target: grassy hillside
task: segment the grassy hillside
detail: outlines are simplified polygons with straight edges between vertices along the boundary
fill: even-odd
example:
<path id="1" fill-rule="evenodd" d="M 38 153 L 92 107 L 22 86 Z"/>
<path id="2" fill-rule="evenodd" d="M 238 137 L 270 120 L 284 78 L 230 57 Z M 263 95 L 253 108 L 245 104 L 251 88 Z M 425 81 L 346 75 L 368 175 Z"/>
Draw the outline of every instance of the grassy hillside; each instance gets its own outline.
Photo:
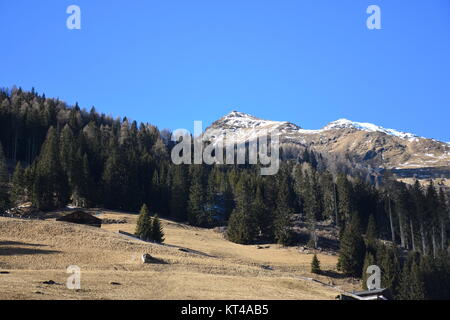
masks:
<path id="1" fill-rule="evenodd" d="M 294 248 L 284 248 L 274 245 L 260 250 L 257 246 L 243 246 L 226 241 L 221 234 L 213 230 L 197 228 L 163 220 L 166 241 L 165 245 L 150 244 L 118 234 L 118 230 L 133 233 L 137 216 L 123 213 L 106 212 L 100 218 L 127 219 L 127 224 L 107 224 L 101 229 L 49 220 L 43 221 L 30 221 L 5 218 L 0 218 L 0 271 L 10 272 L 0 275 L 0 299 L 333 299 L 340 292 L 321 284 L 305 280 L 300 277 L 312 277 L 348 290 L 360 286 L 351 283 L 351 279 L 342 278 L 335 271 L 337 256 L 318 254 L 323 270 L 328 270 L 327 277 L 309 274 L 312 255 L 300 253 Z M 70 265 L 78 265 L 81 269 L 81 291 L 68 290 L 65 285 L 68 275 L 65 269 Z M 159 260 L 153 264 L 142 264 L 140 256 L 146 252 Z M 56 281 L 54 285 L 42 284 L 49 280 Z"/>

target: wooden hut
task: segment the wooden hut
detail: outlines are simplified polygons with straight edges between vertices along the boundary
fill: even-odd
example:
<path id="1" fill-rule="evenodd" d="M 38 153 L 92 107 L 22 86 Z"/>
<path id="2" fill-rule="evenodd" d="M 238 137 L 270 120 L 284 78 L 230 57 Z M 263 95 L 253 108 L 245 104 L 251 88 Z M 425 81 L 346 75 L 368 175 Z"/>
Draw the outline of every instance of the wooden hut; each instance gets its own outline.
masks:
<path id="1" fill-rule="evenodd" d="M 74 211 L 55 220 L 58 221 L 67 222 L 71 223 L 87 225 L 100 228 L 102 223 L 102 220 L 96 217 L 89 213 L 82 211 Z"/>

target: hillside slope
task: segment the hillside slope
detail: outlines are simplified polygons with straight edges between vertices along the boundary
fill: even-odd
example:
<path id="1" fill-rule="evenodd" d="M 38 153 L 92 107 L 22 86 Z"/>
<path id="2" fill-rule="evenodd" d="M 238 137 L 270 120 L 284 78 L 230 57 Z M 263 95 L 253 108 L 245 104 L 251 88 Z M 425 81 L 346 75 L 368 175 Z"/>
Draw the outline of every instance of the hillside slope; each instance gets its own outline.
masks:
<path id="1" fill-rule="evenodd" d="M 118 234 L 118 229 L 133 233 L 136 220 L 136 215 L 117 213 L 106 213 L 101 218 L 125 218 L 128 224 L 106 224 L 102 229 L 53 221 L 27 221 L 0 217 L 0 271 L 6 271 L 10 274 L 0 274 L 0 299 L 333 299 L 339 292 L 321 284 L 303 280 L 299 277 L 311 277 L 309 270 L 312 256 L 299 252 L 294 248 L 280 248 L 277 244 L 265 249 L 259 249 L 255 246 L 243 246 L 226 241 L 221 234 L 211 230 L 196 228 L 168 221 L 163 221 L 166 234 L 166 245 L 149 244 Z M 326 283 L 331 282 L 348 290 L 356 288 L 349 279 L 342 278 L 335 272 L 336 256 L 318 254 L 324 269 L 330 271 L 328 276 L 315 276 Z M 81 290 L 75 291 L 66 288 L 66 268 L 70 265 L 77 265 L 82 269 Z M 154 264 L 142 264 L 140 258 L 143 253 L 148 253 L 159 260 Z M 56 285 L 47 285 L 42 283 L 49 280 L 55 281 Z M 112 285 L 114 281 L 121 285 Z"/>

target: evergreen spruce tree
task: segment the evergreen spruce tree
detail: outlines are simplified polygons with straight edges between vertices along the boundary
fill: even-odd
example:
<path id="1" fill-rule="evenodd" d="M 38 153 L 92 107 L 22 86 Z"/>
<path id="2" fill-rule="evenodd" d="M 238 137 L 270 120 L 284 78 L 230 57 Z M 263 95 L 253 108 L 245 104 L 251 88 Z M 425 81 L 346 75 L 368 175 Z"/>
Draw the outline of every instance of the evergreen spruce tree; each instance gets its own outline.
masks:
<path id="1" fill-rule="evenodd" d="M 9 179 L 8 173 L 6 165 L 6 161 L 1 143 L 0 144 L 0 214 L 3 214 L 5 210 L 9 207 L 10 203 L 8 191 L 8 187 Z"/>
<path id="2" fill-rule="evenodd" d="M 168 206 L 169 188 L 168 181 L 165 180 L 166 175 L 167 177 L 166 171 L 164 166 L 162 166 L 158 169 L 155 169 L 153 173 L 150 196 L 150 200 L 154 203 L 154 207 L 156 212 L 160 212 L 164 215 L 168 216 Z"/>
<path id="3" fill-rule="evenodd" d="M 365 235 L 366 235 L 366 239 L 367 251 L 373 254 L 375 254 L 376 250 L 378 236 L 378 232 L 374 216 L 370 214 L 369 220 L 367 225 L 367 229 Z"/>
<path id="4" fill-rule="evenodd" d="M 277 205 L 275 212 L 274 229 L 275 229 L 274 233 L 275 239 L 279 244 L 285 245 L 289 245 L 292 241 L 293 237 L 292 230 L 292 221 L 291 221 L 293 213 L 288 201 L 288 187 L 287 183 L 281 183 L 279 187 Z"/>
<path id="5" fill-rule="evenodd" d="M 163 243 L 165 239 L 164 238 L 164 233 L 162 225 L 158 215 L 155 215 L 152 220 L 151 236 L 151 240 L 158 243 Z"/>
<path id="6" fill-rule="evenodd" d="M 345 175 L 340 174 L 337 178 L 336 183 L 337 192 L 338 198 L 338 214 L 340 221 L 340 226 L 342 227 L 351 220 L 351 215 L 354 211 L 353 195 L 352 190 L 353 188 L 351 183 L 350 183 Z"/>
<path id="7" fill-rule="evenodd" d="M 322 194 L 317 177 L 317 173 L 313 171 L 311 174 L 305 173 L 304 192 L 303 196 L 304 198 L 304 208 L 306 212 L 306 216 L 310 237 L 308 244 L 309 247 L 313 248 L 317 248 L 317 242 L 318 238 L 316 232 L 316 222 L 322 218 L 321 214 L 323 210 L 323 201 Z"/>
<path id="8" fill-rule="evenodd" d="M 320 183 L 323 194 L 323 218 L 332 220 L 336 226 L 336 209 L 335 192 L 335 187 L 332 175 L 328 172 L 324 172 L 324 173 L 320 175 L 319 179 L 320 179 L 319 183 Z"/>
<path id="9" fill-rule="evenodd" d="M 90 169 L 88 157 L 86 153 L 85 153 L 83 157 L 82 164 L 82 171 L 81 176 L 82 178 L 79 185 L 79 190 L 80 196 L 83 200 L 84 204 L 85 207 L 89 207 L 92 203 L 93 184 L 92 177 Z"/>
<path id="10" fill-rule="evenodd" d="M 252 207 L 252 200 L 253 196 L 252 191 L 252 187 L 250 184 L 250 180 L 247 176 L 243 176 L 238 182 L 236 196 L 237 200 L 236 207 L 232 213 L 229 220 L 227 234 L 228 239 L 233 242 L 243 244 L 250 244 L 255 242 L 258 236 L 258 227 L 256 214 Z"/>
<path id="11" fill-rule="evenodd" d="M 426 225 L 427 221 L 426 210 L 426 201 L 424 193 L 423 195 L 423 190 L 418 180 L 416 180 L 412 188 L 412 195 L 414 206 L 414 216 L 416 217 L 418 224 L 418 232 L 420 240 L 421 247 L 421 251 L 423 255 L 428 255 L 428 241 Z"/>
<path id="12" fill-rule="evenodd" d="M 72 171 L 78 159 L 75 158 L 76 140 L 73 134 L 72 130 L 69 125 L 65 125 L 60 134 L 59 145 L 60 159 L 61 165 L 65 171 L 68 177 L 70 183 L 72 183 Z"/>
<path id="13" fill-rule="evenodd" d="M 135 234 L 142 240 L 147 241 L 152 240 L 153 230 L 153 228 L 149 210 L 146 204 L 144 204 L 140 210 L 140 214 L 138 218 Z"/>
<path id="14" fill-rule="evenodd" d="M 442 251 L 446 249 L 447 247 L 447 227 L 449 219 L 450 213 L 450 209 L 447 201 L 447 197 L 444 192 L 442 187 L 441 189 L 440 187 L 439 194 L 439 207 L 438 214 L 440 241 L 440 247 Z"/>
<path id="15" fill-rule="evenodd" d="M 235 209 L 230 216 L 229 221 L 228 219 L 227 237 L 229 241 L 240 244 L 249 244 L 249 238 L 244 221 L 245 217 L 243 212 Z"/>
<path id="16" fill-rule="evenodd" d="M 55 129 L 51 127 L 48 132 L 47 137 L 42 147 L 35 169 L 35 178 L 33 187 L 32 198 L 33 203 L 39 210 L 53 210 L 65 206 L 69 200 L 69 187 L 67 177 L 61 165 L 59 155 L 59 148 L 58 137 Z"/>
<path id="17" fill-rule="evenodd" d="M 404 300 L 423 300 L 425 297 L 425 285 L 423 279 L 422 273 L 420 269 L 420 262 L 421 258 L 419 252 L 410 252 L 406 260 L 403 264 L 402 272 L 400 278 L 399 291 L 397 295 L 398 298 Z"/>
<path id="18" fill-rule="evenodd" d="M 433 181 L 431 180 L 427 188 L 425 200 L 426 204 L 425 216 L 429 237 L 427 238 L 431 239 L 431 250 L 433 258 L 437 257 L 439 249 L 438 244 L 438 234 L 440 227 L 440 203 L 439 196 L 434 185 Z"/>
<path id="19" fill-rule="evenodd" d="M 278 206 L 275 215 L 276 217 L 274 222 L 275 226 L 275 232 L 274 234 L 276 242 L 286 246 L 292 243 L 293 238 L 292 229 L 292 221 L 291 223 L 292 212 L 290 208 L 285 206 Z"/>
<path id="20" fill-rule="evenodd" d="M 432 267 L 428 274 L 427 273 L 426 286 L 427 298 L 433 300 L 448 300 L 450 297 L 450 256 L 448 252 L 444 251 L 440 251 L 436 258 L 432 260 Z"/>
<path id="21" fill-rule="evenodd" d="M 263 194 L 260 183 L 258 185 L 255 198 L 252 204 L 252 208 L 256 214 L 256 217 L 260 235 L 267 240 L 273 240 L 273 227 L 274 219 L 271 210 L 268 210 L 264 202 Z"/>
<path id="22" fill-rule="evenodd" d="M 193 225 L 205 227 L 209 226 L 212 222 L 212 220 L 209 216 L 206 211 L 206 203 L 202 181 L 201 170 L 193 170 L 191 187 L 189 191 L 188 212 L 188 222 Z"/>
<path id="23" fill-rule="evenodd" d="M 318 274 L 322 273 L 321 272 L 320 263 L 319 259 L 318 259 L 316 254 L 314 254 L 311 264 L 311 273 Z"/>
<path id="24" fill-rule="evenodd" d="M 102 182 L 104 194 L 103 199 L 105 206 L 112 209 L 126 209 L 126 205 L 129 200 L 127 197 L 128 184 L 129 180 L 129 169 L 126 162 L 125 156 L 115 141 L 111 141 L 109 144 L 110 151 L 106 158 L 102 178 Z"/>
<path id="25" fill-rule="evenodd" d="M 406 261 L 404 261 L 401 274 L 400 277 L 400 281 L 399 288 L 398 299 L 403 300 L 408 300 L 410 299 L 411 291 L 412 278 L 411 277 L 411 266 L 412 262 L 410 257 L 411 253 L 407 257 Z"/>
<path id="26" fill-rule="evenodd" d="M 257 231 L 256 219 L 251 213 L 247 212 L 247 215 L 243 210 L 235 209 L 231 215 L 228 224 L 227 236 L 230 241 L 241 244 L 251 244 L 255 242 L 258 236 Z"/>
<path id="27" fill-rule="evenodd" d="M 381 269 L 381 284 L 383 288 L 388 288 L 396 295 L 399 291 L 400 280 L 401 274 L 401 263 L 399 255 L 398 249 L 385 246 L 381 246 L 377 253 L 377 260 L 378 264 Z"/>
<path id="28" fill-rule="evenodd" d="M 351 223 L 346 226 L 341 239 L 340 240 L 340 248 L 338 262 L 338 269 L 342 271 L 345 275 L 356 277 L 361 277 L 365 257 L 366 247 L 364 241 L 357 228 Z"/>
<path id="29" fill-rule="evenodd" d="M 189 193 L 189 187 L 187 179 L 186 168 L 182 165 L 177 165 L 172 168 L 172 179 L 171 183 L 170 204 L 169 202 L 170 209 L 170 213 L 171 217 L 180 221 L 187 221 L 187 213 Z"/>
<path id="30" fill-rule="evenodd" d="M 376 265 L 376 263 L 374 255 L 370 252 L 367 251 L 366 254 L 362 271 L 362 286 L 364 290 L 368 290 L 367 283 L 368 277 L 371 275 L 367 273 L 367 270 L 369 266 Z"/>
<path id="31" fill-rule="evenodd" d="M 413 210 L 414 212 L 413 204 L 411 200 L 410 192 L 406 185 L 399 183 L 395 183 L 393 192 L 394 198 L 394 205 L 398 220 L 398 227 L 400 232 L 401 247 L 407 249 L 413 247 L 412 242 L 410 247 L 410 241 L 412 237 L 411 227 L 412 223 L 411 219 L 413 219 Z"/>
<path id="32" fill-rule="evenodd" d="M 213 167 L 209 173 L 207 181 L 206 188 L 205 202 L 210 206 L 214 204 L 217 191 L 221 184 L 219 180 L 220 180 L 220 176 L 217 171 L 216 167 Z"/>
<path id="33" fill-rule="evenodd" d="M 411 277 L 410 295 L 409 299 L 412 300 L 424 300 L 426 295 L 425 290 L 425 285 L 420 265 L 420 261 L 415 260 L 412 265 L 410 273 Z"/>
<path id="34" fill-rule="evenodd" d="M 83 158 L 81 155 L 81 150 L 79 150 L 72 156 L 75 161 L 73 166 L 72 166 L 70 182 L 72 195 L 72 201 L 76 206 L 80 207 L 84 207 L 86 203 L 85 197 L 86 193 L 86 186 L 87 180 L 85 176 L 84 168 L 83 167 L 84 163 Z"/>
<path id="35" fill-rule="evenodd" d="M 26 195 L 25 188 L 26 190 L 25 171 L 20 162 L 18 162 L 15 168 L 12 178 L 11 199 L 13 203 L 17 205 L 24 201 L 26 199 Z"/>
<path id="36" fill-rule="evenodd" d="M 224 216 L 224 220 L 228 220 L 231 214 L 235 207 L 235 203 L 233 191 L 227 176 L 225 174 L 223 181 L 222 193 L 223 195 Z"/>

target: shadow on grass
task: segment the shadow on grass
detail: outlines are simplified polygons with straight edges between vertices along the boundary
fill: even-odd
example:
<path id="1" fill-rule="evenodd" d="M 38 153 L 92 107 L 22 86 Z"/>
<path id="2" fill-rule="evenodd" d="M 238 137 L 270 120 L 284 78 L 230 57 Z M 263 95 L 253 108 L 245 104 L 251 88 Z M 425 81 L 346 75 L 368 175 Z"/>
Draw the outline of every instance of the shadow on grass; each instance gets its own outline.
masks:
<path id="1" fill-rule="evenodd" d="M 7 256 L 24 255 L 47 254 L 55 254 L 60 252 L 60 251 L 41 249 L 37 249 L 37 247 L 45 247 L 45 245 L 28 243 L 19 242 L 11 241 L 0 241 L 0 256 Z M 30 247 L 32 248 L 25 248 Z"/>
<path id="2" fill-rule="evenodd" d="M 166 265 L 164 264 L 169 264 L 169 263 L 161 259 L 153 257 L 151 257 L 151 258 L 147 260 L 146 264 L 161 264 Z"/>
<path id="3" fill-rule="evenodd" d="M 8 246 L 17 245 L 21 246 L 38 247 L 44 247 L 47 245 L 39 244 L 28 243 L 13 241 L 0 241 L 0 246 Z"/>
<path id="4" fill-rule="evenodd" d="M 347 277 L 343 274 L 332 270 L 323 270 L 320 272 L 320 276 L 321 275 L 336 279 L 343 279 Z"/>

